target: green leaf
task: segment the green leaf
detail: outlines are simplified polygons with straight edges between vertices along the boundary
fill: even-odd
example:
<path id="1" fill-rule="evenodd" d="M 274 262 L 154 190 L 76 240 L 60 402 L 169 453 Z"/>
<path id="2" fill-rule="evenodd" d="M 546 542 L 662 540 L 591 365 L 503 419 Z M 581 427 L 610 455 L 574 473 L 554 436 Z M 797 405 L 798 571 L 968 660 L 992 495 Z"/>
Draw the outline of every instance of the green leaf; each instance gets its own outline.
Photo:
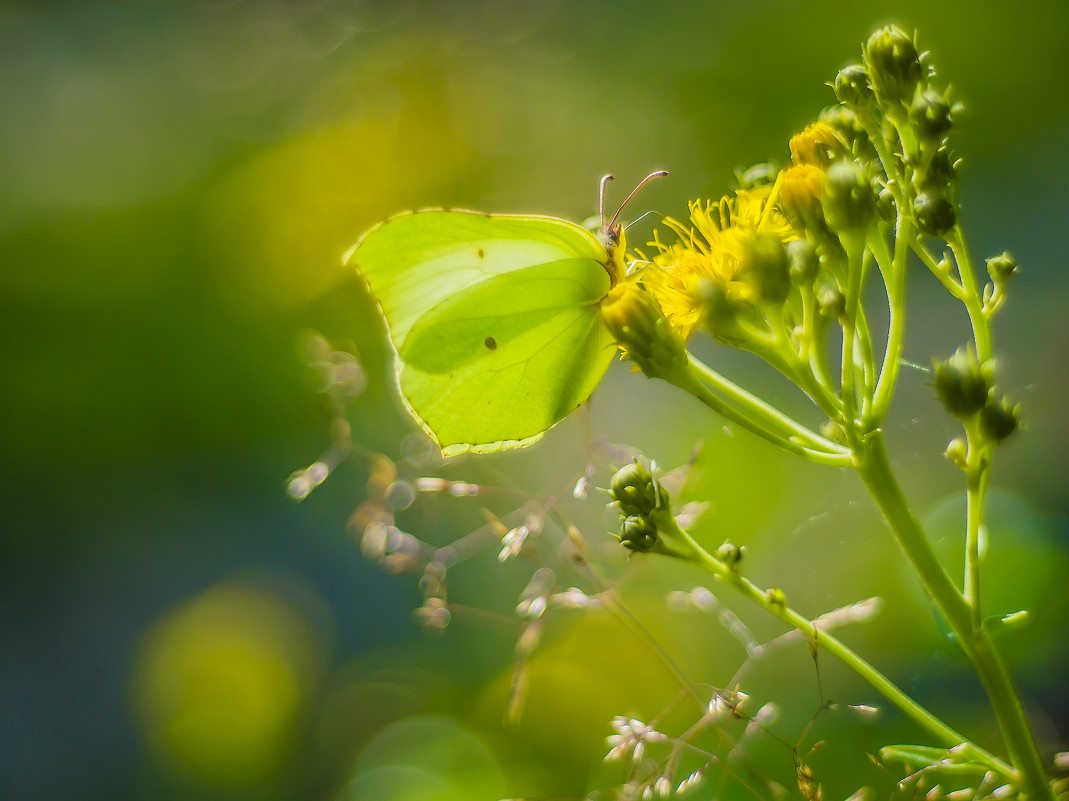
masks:
<path id="1" fill-rule="evenodd" d="M 584 402 L 596 387 L 616 351 L 613 339 L 602 321 L 598 305 L 613 284 L 611 256 L 594 235 L 575 224 L 549 217 L 493 215 L 467 211 L 429 210 L 398 215 L 368 232 L 345 258 L 364 278 L 386 321 L 397 358 L 397 380 L 408 410 L 448 455 L 469 451 L 492 451 L 529 444 Z"/>

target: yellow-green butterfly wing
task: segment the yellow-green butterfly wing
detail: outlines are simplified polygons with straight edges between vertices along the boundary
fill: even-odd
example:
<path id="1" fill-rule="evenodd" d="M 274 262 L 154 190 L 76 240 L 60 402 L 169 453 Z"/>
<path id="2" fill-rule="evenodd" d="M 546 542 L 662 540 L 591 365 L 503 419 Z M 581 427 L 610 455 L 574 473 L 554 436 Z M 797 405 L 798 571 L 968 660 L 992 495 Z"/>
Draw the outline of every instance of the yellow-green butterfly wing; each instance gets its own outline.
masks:
<path id="1" fill-rule="evenodd" d="M 363 277 L 383 313 L 397 357 L 397 374 L 401 393 L 410 411 L 447 455 L 468 451 L 493 451 L 532 443 L 589 397 L 611 361 L 616 347 L 600 316 L 598 305 L 613 283 L 614 260 L 596 237 L 580 226 L 550 217 L 497 215 L 455 210 L 426 210 L 395 216 L 365 234 L 346 258 Z"/>

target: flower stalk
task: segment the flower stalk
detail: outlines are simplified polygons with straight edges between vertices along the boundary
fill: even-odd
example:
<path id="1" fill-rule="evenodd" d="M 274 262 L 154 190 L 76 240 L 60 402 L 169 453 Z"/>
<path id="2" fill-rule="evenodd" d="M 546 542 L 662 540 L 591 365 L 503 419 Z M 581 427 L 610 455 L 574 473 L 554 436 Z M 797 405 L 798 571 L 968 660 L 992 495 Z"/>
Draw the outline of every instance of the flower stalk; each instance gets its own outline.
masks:
<path id="1" fill-rule="evenodd" d="M 664 242 L 657 234 L 649 245 L 657 250 L 636 282 L 658 311 L 656 324 L 645 328 L 674 332 L 681 342 L 703 329 L 720 342 L 750 352 L 790 379 L 826 419 L 817 431 L 744 390 L 679 347 L 673 360 L 644 360 L 640 347 L 633 357 L 643 371 L 683 389 L 722 416 L 783 449 L 817 463 L 853 467 L 879 507 L 904 554 L 983 683 L 1013 766 L 1006 774 L 1027 798 L 1053 801 L 1053 792 L 1014 686 L 983 625 L 981 573 L 984 500 L 995 446 L 1017 428 L 1017 407 L 994 391 L 990 317 L 1005 303 L 1007 283 L 1017 267 L 1008 253 L 987 260 L 992 283 L 980 289 L 953 198 L 958 161 L 948 146 L 957 107 L 935 82 L 911 35 L 891 25 L 872 34 L 864 46 L 863 63 L 842 70 L 833 85 L 842 107 L 790 139 L 792 161 L 772 184 L 741 189 L 717 203 L 692 202 L 689 225 L 669 218 L 666 222 L 680 242 Z M 934 366 L 934 384 L 943 406 L 964 426 L 965 439 L 953 442 L 947 453 L 964 472 L 967 499 L 965 572 L 961 590 L 935 556 L 893 473 L 881 430 L 899 378 L 905 338 L 907 276 L 913 252 L 953 298 L 964 304 L 972 328 L 972 344 Z M 653 512 L 659 552 L 691 560 L 794 627 L 807 631 L 813 624 L 744 580 L 732 566 L 704 552 L 661 506 Z M 966 742 L 962 736 L 924 711 L 833 637 L 813 631 L 820 643 L 870 681 L 943 743 Z M 885 286 L 889 321 L 882 358 L 878 366 L 864 304 L 864 279 L 874 261 Z M 940 239 L 949 250 L 941 261 L 934 258 L 920 237 Z M 837 327 L 842 335 L 838 376 L 828 363 Z M 893 230 L 893 247 L 884 239 Z"/>

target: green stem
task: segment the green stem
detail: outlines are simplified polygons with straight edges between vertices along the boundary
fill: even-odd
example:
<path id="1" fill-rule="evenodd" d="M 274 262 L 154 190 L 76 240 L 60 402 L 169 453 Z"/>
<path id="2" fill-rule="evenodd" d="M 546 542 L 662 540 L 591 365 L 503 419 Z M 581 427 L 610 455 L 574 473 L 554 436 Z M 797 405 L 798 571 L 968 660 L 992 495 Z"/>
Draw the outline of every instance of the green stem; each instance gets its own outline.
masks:
<path id="1" fill-rule="evenodd" d="M 978 358 L 982 364 L 992 357 L 992 348 L 990 328 L 983 310 L 983 302 L 976 281 L 973 266 L 959 226 L 950 233 L 947 241 L 954 254 L 964 295 L 963 301 L 967 309 L 971 321 Z"/>
<path id="2" fill-rule="evenodd" d="M 965 738 L 911 698 L 881 672 L 838 639 L 798 612 L 782 603 L 782 598 L 763 590 L 708 553 L 687 534 L 668 511 L 655 512 L 651 516 L 663 536 L 667 539 L 683 543 L 692 555 L 692 560 L 722 583 L 726 584 L 785 623 L 806 635 L 850 668 L 947 748 L 964 746 L 971 757 L 1008 778 L 1014 775 L 1012 767 Z"/>
<path id="3" fill-rule="evenodd" d="M 773 349 L 754 349 L 754 353 L 764 360 L 802 390 L 830 419 L 837 419 L 842 413 L 839 400 L 827 387 L 820 384 L 811 369 L 792 351 L 785 354 L 778 348 Z"/>
<path id="4" fill-rule="evenodd" d="M 980 543 L 985 495 L 989 477 L 990 449 L 986 444 L 977 417 L 973 416 L 965 425 L 968 446 L 964 470 L 967 484 L 965 571 L 963 585 L 965 600 L 972 610 L 972 626 L 977 630 L 982 624 L 981 563 Z"/>
<path id="5" fill-rule="evenodd" d="M 831 372 L 828 361 L 828 333 L 830 326 L 829 319 L 819 314 L 815 307 L 815 300 L 811 289 L 805 288 L 805 298 L 809 304 L 809 310 L 804 329 L 808 332 L 808 345 L 809 365 L 817 381 L 825 386 L 832 386 L 830 376 Z"/>
<path id="6" fill-rule="evenodd" d="M 852 459 L 847 450 L 807 428 L 727 379 L 690 354 L 687 369 L 665 379 L 692 395 L 719 414 L 762 438 L 787 450 L 815 462 L 836 466 L 850 466 Z"/>
<path id="7" fill-rule="evenodd" d="M 951 277 L 947 269 L 943 269 L 935 259 L 920 242 L 914 239 L 910 246 L 929 270 L 948 291 L 951 295 L 959 300 L 964 300 L 964 291 L 959 283 Z"/>
<path id="8" fill-rule="evenodd" d="M 859 343 L 861 347 L 861 358 L 863 367 L 862 376 L 862 406 L 861 411 L 863 416 L 869 411 L 869 401 L 873 394 L 875 381 L 875 359 L 871 335 L 864 312 L 863 307 L 859 306 L 856 322 Z"/>
<path id="9" fill-rule="evenodd" d="M 858 443 L 855 452 L 857 471 L 881 509 L 897 540 L 918 574 L 926 590 L 956 635 L 963 649 L 975 667 L 987 693 L 1007 746 L 1023 794 L 1034 800 L 1053 801 L 1054 796 L 1021 705 L 1006 669 L 994 648 L 986 631 L 981 627 L 974 627 L 972 610 L 934 554 L 919 524 L 913 515 L 891 469 L 881 433 L 877 430 Z"/>
<path id="10" fill-rule="evenodd" d="M 905 293 L 909 244 L 915 237 L 915 229 L 911 221 L 900 215 L 895 240 L 895 250 L 890 269 L 891 280 L 888 286 L 889 330 L 884 357 L 875 392 L 871 413 L 872 421 L 877 425 L 885 417 L 897 382 L 903 345 L 905 310 Z M 886 245 L 881 236 L 870 237 L 870 245 L 879 244 L 886 255 Z"/>
<path id="11" fill-rule="evenodd" d="M 854 361 L 854 351 L 857 334 L 857 320 L 859 313 L 864 245 L 863 237 L 845 234 L 840 238 L 848 254 L 845 313 L 842 323 L 843 334 L 841 371 L 842 376 L 841 383 L 843 407 L 843 419 L 848 440 L 851 444 L 857 440 L 857 422 L 859 407 L 857 401 L 855 386 L 856 368 Z"/>
<path id="12" fill-rule="evenodd" d="M 974 629 L 979 629 L 982 624 L 981 583 L 980 568 L 981 564 L 980 537 L 984 498 L 990 472 L 982 467 L 967 470 L 966 565 L 964 584 L 964 598 L 972 612 L 972 624 Z M 970 449 L 979 447 L 974 438 L 970 437 Z"/>
<path id="13" fill-rule="evenodd" d="M 756 352 L 764 359 L 804 391 L 817 406 L 831 419 L 837 419 L 841 414 L 841 401 L 825 383 L 821 383 L 811 367 L 808 359 L 803 359 L 798 349 L 792 343 L 787 321 L 782 308 L 777 312 L 771 309 L 767 315 L 776 340 L 776 347 L 769 351 Z"/>

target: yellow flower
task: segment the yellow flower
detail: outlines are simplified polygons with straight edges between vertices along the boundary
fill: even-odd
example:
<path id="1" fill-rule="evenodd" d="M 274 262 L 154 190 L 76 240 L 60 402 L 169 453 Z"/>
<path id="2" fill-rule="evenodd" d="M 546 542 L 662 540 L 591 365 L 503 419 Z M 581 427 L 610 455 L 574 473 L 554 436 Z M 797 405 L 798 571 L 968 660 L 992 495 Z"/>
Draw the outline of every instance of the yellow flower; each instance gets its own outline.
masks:
<path id="1" fill-rule="evenodd" d="M 773 235 L 786 242 L 799 237 L 778 208 L 774 186 L 764 186 L 749 190 L 741 190 L 717 203 L 694 201 L 689 204 L 689 224 L 667 217 L 665 223 L 680 240 L 675 243 L 664 243 L 656 232 L 650 245 L 656 252 L 641 274 L 641 282 L 652 294 L 672 328 L 685 339 L 703 323 L 703 300 L 708 297 L 710 285 L 721 291 L 731 301 L 750 302 L 756 298 L 756 288 L 743 274 L 751 252 L 751 241 L 757 233 Z"/>
<path id="2" fill-rule="evenodd" d="M 814 122 L 790 139 L 789 144 L 793 162 L 797 165 L 805 164 L 826 168 L 834 158 L 847 150 L 839 133 L 830 125 L 824 122 Z"/>

